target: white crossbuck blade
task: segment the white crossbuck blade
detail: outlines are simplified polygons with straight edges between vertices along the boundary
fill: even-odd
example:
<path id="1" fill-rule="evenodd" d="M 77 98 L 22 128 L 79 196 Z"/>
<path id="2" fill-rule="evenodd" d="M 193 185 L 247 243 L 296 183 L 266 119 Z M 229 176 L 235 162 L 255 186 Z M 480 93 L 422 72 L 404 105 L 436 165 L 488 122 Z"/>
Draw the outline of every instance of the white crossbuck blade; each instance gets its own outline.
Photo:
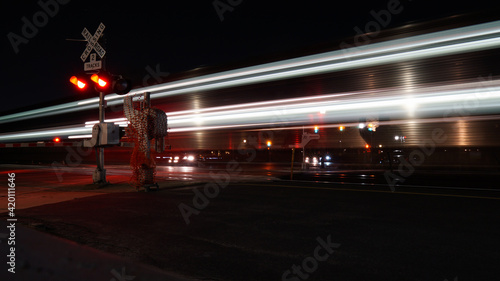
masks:
<path id="1" fill-rule="evenodd" d="M 92 36 L 90 32 L 85 28 L 83 29 L 82 34 L 86 41 L 88 42 L 84 51 L 81 56 L 82 61 L 85 62 L 85 61 L 93 49 L 95 50 L 98 55 L 102 58 L 103 58 L 106 52 L 102 46 L 97 42 L 100 37 L 102 34 L 105 27 L 103 23 L 100 23 L 100 24 L 94 36 Z"/>

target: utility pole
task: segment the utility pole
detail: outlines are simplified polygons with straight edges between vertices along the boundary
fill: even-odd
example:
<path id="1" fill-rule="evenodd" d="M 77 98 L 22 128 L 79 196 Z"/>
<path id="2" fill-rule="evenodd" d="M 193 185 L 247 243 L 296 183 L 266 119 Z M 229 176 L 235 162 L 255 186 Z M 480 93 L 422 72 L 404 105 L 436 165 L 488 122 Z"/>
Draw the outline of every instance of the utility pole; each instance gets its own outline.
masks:
<path id="1" fill-rule="evenodd" d="M 98 154 L 98 161 L 96 170 L 94 172 L 93 178 L 93 182 L 96 184 L 105 184 L 107 183 L 106 178 L 106 171 L 104 168 L 104 147 L 100 146 L 96 147 L 96 151 Z M 103 124 L 105 119 L 105 109 L 106 107 L 104 98 L 104 94 L 101 90 L 99 93 L 99 124 Z"/>

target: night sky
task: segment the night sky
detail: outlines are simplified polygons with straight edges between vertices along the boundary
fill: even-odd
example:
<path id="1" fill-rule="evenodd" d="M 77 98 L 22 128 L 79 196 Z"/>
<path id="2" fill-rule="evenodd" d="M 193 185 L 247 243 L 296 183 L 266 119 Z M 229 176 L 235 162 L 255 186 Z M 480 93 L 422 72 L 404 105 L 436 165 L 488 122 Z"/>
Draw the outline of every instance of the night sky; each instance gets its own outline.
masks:
<path id="1" fill-rule="evenodd" d="M 425 1 L 421 0 L 345 1 L 262 1 L 240 0 L 174 1 L 113 1 L 43 0 L 38 1 L 2 1 L 2 79 L 0 110 L 2 114 L 93 96 L 93 92 L 79 93 L 69 81 L 70 76 L 84 74 L 83 63 L 80 58 L 86 43 L 66 39 L 83 39 L 81 32 L 85 26 L 93 35 L 100 22 L 104 23 L 106 39 L 105 45 L 107 70 L 115 74 L 121 74 L 132 79 L 136 87 L 177 79 L 181 73 L 198 68 L 210 70 L 238 67 L 317 52 L 339 49 L 339 42 L 351 42 L 357 27 L 364 31 L 366 23 L 375 20 L 372 11 L 390 10 L 397 11 L 383 29 L 387 29 L 405 24 L 460 14 L 482 11 L 492 11 L 494 2 L 478 1 L 465 2 L 453 1 Z"/>

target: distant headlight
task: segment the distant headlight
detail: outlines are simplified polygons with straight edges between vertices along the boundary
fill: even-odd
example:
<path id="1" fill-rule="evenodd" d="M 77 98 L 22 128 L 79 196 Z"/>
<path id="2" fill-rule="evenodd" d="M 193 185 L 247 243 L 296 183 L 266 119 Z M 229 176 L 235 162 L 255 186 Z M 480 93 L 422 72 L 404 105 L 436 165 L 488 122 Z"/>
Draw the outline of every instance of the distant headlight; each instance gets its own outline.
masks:
<path id="1" fill-rule="evenodd" d="M 329 161 L 330 159 L 331 161 L 331 158 L 328 154 L 326 157 L 325 155 L 325 160 Z"/>
<path id="2" fill-rule="evenodd" d="M 318 163 L 318 158 L 317 157 L 313 157 L 313 163 Z"/>
<path id="3" fill-rule="evenodd" d="M 187 157 L 187 160 L 190 161 L 194 161 L 195 157 L 194 159 L 194 156 L 191 155 Z"/>
<path id="4" fill-rule="evenodd" d="M 306 163 L 309 163 L 309 157 L 306 157 L 305 160 Z"/>

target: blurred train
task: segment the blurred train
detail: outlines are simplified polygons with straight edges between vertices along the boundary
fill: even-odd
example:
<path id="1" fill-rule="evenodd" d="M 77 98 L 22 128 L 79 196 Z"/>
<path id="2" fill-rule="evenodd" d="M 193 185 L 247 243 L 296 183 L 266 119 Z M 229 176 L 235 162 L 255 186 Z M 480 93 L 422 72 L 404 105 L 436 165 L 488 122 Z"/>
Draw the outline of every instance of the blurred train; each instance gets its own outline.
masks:
<path id="1" fill-rule="evenodd" d="M 162 165 L 236 160 L 241 162 L 264 161 L 288 163 L 292 157 L 298 162 L 309 162 L 310 166 L 329 167 L 391 167 L 405 161 L 416 166 L 500 170 L 500 73 L 497 63 L 500 59 L 500 22 L 485 18 L 458 16 L 435 21 L 411 24 L 382 32 L 373 38 L 372 44 L 327 52 L 221 71 L 208 68 L 174 76 L 167 83 L 136 89 L 130 95 L 146 91 L 151 93 L 152 105 L 166 111 L 169 121 L 168 151 L 154 156 Z M 67 142 L 76 142 L 88 134 L 97 114 L 95 98 L 42 108 L 12 113 L 0 117 L 0 144 L 33 142 L 48 143 L 56 136 Z M 62 161 L 67 155 L 67 148 L 32 147 L 0 148 L 2 163 Z M 122 111 L 122 96 L 110 95 L 105 119 L 127 126 Z M 107 148 L 106 162 L 127 163 L 128 147 Z M 319 137 L 302 146 L 305 133 L 315 134 Z M 93 155 L 83 155 L 82 162 L 93 162 Z"/>

